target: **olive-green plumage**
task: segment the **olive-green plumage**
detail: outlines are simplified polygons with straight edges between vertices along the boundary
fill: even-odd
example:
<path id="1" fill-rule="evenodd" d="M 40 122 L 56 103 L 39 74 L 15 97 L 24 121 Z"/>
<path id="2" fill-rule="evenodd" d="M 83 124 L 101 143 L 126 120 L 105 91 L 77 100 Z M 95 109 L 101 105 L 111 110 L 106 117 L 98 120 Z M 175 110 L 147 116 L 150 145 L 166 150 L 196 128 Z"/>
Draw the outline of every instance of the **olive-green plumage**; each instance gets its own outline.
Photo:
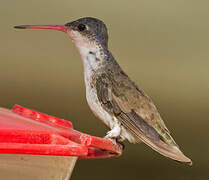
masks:
<path id="1" fill-rule="evenodd" d="M 130 80 L 130 79 L 114 59 L 110 53 L 107 57 L 109 57 L 106 64 L 100 69 L 96 72 L 92 79 L 92 86 L 96 85 L 97 95 L 99 100 L 105 110 L 117 117 L 124 127 L 136 138 L 136 142 L 141 141 L 140 136 L 144 135 L 153 140 L 157 143 L 157 141 L 162 140 L 166 143 L 175 146 L 177 146 L 170 134 L 159 114 L 156 108 L 149 97 L 143 91 L 138 88 L 134 82 Z"/>

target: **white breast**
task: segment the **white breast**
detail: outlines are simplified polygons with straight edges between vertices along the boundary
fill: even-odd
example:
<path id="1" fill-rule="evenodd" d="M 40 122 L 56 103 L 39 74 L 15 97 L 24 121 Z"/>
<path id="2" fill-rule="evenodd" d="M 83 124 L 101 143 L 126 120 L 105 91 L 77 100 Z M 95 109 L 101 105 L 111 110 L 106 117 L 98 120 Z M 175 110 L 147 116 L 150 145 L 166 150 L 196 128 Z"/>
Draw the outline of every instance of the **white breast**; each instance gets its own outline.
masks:
<path id="1" fill-rule="evenodd" d="M 103 109 L 97 95 L 97 92 L 95 87 L 91 87 L 90 83 L 92 79 L 92 76 L 95 75 L 95 71 L 99 68 L 101 67 L 103 58 L 100 57 L 99 51 L 96 46 L 89 46 L 87 47 L 82 45 L 78 45 L 75 47 L 77 47 L 81 55 L 84 67 L 84 74 L 86 89 L 86 98 L 89 106 L 92 111 L 95 115 L 97 117 L 101 120 L 112 130 L 114 126 L 116 122 L 117 124 L 117 119 L 113 117 L 113 116 Z M 121 127 L 121 135 L 120 135 L 123 140 L 127 139 L 131 142 L 135 142 L 135 138 L 122 126 Z M 93 53 L 88 53 L 91 52 Z"/>
<path id="2" fill-rule="evenodd" d="M 94 76 L 95 70 L 100 67 L 98 67 L 98 63 L 96 59 L 96 55 L 94 54 L 89 54 L 83 59 L 84 67 L 84 73 L 86 89 L 86 97 L 88 104 L 90 108 L 97 117 L 105 123 L 108 127 L 112 129 L 114 124 L 113 119 L 113 118 L 109 113 L 104 110 L 99 101 L 97 95 L 96 89 L 95 87 L 91 87 L 90 83 L 92 76 L 93 74 Z"/>

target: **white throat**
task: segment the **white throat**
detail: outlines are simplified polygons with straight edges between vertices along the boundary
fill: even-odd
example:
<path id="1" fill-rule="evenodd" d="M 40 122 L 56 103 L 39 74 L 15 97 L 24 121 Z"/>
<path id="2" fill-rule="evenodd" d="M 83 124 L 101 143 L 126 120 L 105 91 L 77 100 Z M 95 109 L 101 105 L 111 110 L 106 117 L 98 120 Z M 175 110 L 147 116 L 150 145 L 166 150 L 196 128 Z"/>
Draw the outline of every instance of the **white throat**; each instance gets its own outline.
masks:
<path id="1" fill-rule="evenodd" d="M 99 47 L 95 45 L 89 46 L 88 47 L 86 46 L 76 45 L 77 49 L 78 49 L 81 56 L 84 68 L 84 71 L 85 81 L 89 81 L 91 77 L 95 72 L 96 71 L 104 64 L 103 61 L 104 61 L 102 57 L 101 56 L 100 52 Z"/>
<path id="2" fill-rule="evenodd" d="M 71 30 L 67 32 L 70 37 L 74 43 L 79 52 L 83 62 L 84 68 L 84 73 L 89 73 L 89 71 L 94 71 L 98 69 L 101 64 L 102 59 L 104 59 L 101 56 L 100 49 L 101 47 L 93 41 L 91 41 L 86 37 L 79 33 L 79 32 Z"/>
<path id="3" fill-rule="evenodd" d="M 89 70 L 95 71 L 98 67 L 100 63 L 99 62 L 99 61 L 101 58 L 99 53 L 97 52 L 99 52 L 98 47 L 94 46 L 90 47 L 89 47 L 82 46 L 78 47 L 83 63 L 84 67 L 84 71 Z"/>
<path id="4" fill-rule="evenodd" d="M 68 34 L 74 43 L 79 52 L 83 62 L 84 70 L 84 74 L 86 87 L 88 86 L 91 80 L 91 78 L 99 68 L 103 66 L 104 62 L 103 54 L 101 53 L 101 49 L 102 47 L 94 42 L 95 41 L 91 41 L 86 37 L 81 35 L 79 32 L 75 31 L 69 31 Z"/>

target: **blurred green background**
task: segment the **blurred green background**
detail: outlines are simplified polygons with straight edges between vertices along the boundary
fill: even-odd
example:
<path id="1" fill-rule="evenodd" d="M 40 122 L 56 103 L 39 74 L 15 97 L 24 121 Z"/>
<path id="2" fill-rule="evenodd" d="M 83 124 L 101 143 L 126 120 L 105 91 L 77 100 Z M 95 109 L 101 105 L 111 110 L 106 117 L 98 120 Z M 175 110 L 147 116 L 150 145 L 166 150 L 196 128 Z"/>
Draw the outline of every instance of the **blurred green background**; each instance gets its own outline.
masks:
<path id="1" fill-rule="evenodd" d="M 72 121 L 76 129 L 86 132 L 92 135 L 104 136 L 107 129 L 90 111 L 86 102 L 83 75 L 83 67 L 78 53 L 71 42 L 65 34 L 60 32 L 43 30 L 18 30 L 11 28 L 15 25 L 26 24 L 63 24 L 81 17 L 90 16 L 100 18 L 107 24 L 109 31 L 109 46 L 113 54 L 123 68 L 135 82 L 149 94 L 157 106 L 165 122 L 185 154 L 193 160 L 194 165 L 190 167 L 177 163 L 158 154 L 143 144 L 134 145 L 127 143 L 123 155 L 117 159 L 97 160 L 79 160 L 72 176 L 72 180 L 88 179 L 92 180 L 135 179 L 154 179 L 188 180 L 195 179 L 204 180 L 209 179 L 209 131 L 209 50 L 209 1 L 178 0 L 174 1 L 138 0 L 127 1 L 111 0 L 100 1 L 96 0 L 81 1 L 77 0 L 63 0 L 59 1 L 53 0 L 18 0 L 14 1 L 2 1 L 0 8 L 1 29 L 0 56 L 0 107 L 11 108 L 15 103 Z"/>

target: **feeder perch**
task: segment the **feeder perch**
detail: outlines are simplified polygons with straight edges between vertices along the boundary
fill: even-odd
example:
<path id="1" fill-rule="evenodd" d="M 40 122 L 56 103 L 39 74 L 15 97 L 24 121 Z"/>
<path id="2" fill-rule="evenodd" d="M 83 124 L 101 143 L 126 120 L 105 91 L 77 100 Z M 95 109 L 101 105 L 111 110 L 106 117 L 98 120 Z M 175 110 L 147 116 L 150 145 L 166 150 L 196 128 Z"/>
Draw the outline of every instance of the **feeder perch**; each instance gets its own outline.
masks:
<path id="1" fill-rule="evenodd" d="M 15 105 L 12 110 L 0 108 L 0 175 L 1 179 L 14 180 L 12 179 L 21 180 L 29 179 L 32 180 L 66 180 L 70 179 L 71 174 L 78 158 L 108 158 L 120 156 L 123 150 L 119 144 L 115 144 L 109 140 L 93 136 L 74 130 L 71 122 L 69 121 L 35 111 L 18 105 Z"/>

